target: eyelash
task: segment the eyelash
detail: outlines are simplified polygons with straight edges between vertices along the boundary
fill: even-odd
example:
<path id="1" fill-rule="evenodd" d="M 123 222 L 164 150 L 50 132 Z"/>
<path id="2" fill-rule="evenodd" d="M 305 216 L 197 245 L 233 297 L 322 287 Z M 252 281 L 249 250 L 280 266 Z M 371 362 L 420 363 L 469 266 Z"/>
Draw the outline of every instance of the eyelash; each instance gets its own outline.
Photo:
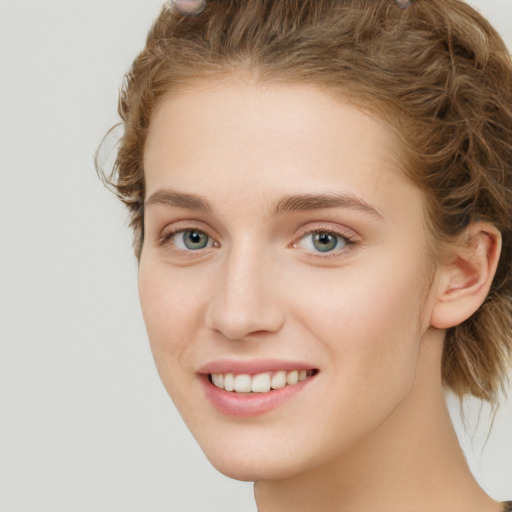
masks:
<path id="1" fill-rule="evenodd" d="M 342 240 L 345 244 L 344 248 L 331 250 L 324 253 L 320 251 L 313 251 L 315 257 L 326 258 L 334 258 L 344 256 L 349 251 L 353 250 L 353 249 L 357 243 L 354 236 L 337 231 L 330 227 L 329 228 L 315 227 L 316 228 L 303 232 L 291 245 L 292 248 L 296 248 L 300 242 L 305 240 L 309 236 L 317 234 L 326 235 L 331 235 Z"/>
<path id="2" fill-rule="evenodd" d="M 177 229 L 170 232 L 164 232 L 159 239 L 159 245 L 162 246 L 169 244 L 173 238 L 180 234 L 183 234 L 189 232 L 194 232 L 202 234 L 206 236 L 209 240 L 213 241 L 214 248 L 220 245 L 209 235 L 203 230 L 194 226 L 189 226 L 191 227 L 186 227 Z M 176 249 L 177 251 L 184 252 L 199 252 L 201 249 L 194 250 L 190 249 Z"/>
<path id="3" fill-rule="evenodd" d="M 353 236 L 346 233 L 341 233 L 331 228 L 314 227 L 316 228 L 304 232 L 293 242 L 288 246 L 295 249 L 301 241 L 305 240 L 309 236 L 317 234 L 328 235 L 332 235 L 346 244 L 342 249 L 326 251 L 323 255 L 321 251 L 311 251 L 316 257 L 323 258 L 332 258 L 339 257 L 352 250 L 357 244 Z M 174 237 L 180 234 L 193 231 L 204 235 L 209 239 L 208 243 L 213 240 L 213 247 L 217 247 L 220 245 L 209 235 L 205 231 L 194 226 L 177 229 L 173 231 L 165 233 L 159 238 L 159 245 L 162 246 L 169 244 Z M 200 252 L 202 248 L 194 250 L 192 249 L 174 249 L 180 252 Z M 211 246 L 204 248 L 211 248 Z"/>

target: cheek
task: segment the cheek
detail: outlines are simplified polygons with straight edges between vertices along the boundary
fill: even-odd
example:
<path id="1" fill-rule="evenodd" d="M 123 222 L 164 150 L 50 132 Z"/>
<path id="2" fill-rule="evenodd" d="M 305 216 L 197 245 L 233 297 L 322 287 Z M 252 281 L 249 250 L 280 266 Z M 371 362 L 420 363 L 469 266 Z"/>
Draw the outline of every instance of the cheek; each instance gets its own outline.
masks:
<path id="1" fill-rule="evenodd" d="M 201 280 L 194 279 L 185 272 L 174 272 L 168 266 L 148 261 L 141 260 L 138 277 L 139 297 L 150 344 L 157 368 L 167 388 L 167 380 L 177 373 L 172 368 L 188 368 L 187 358 L 192 345 L 191 341 L 197 337 L 197 332 L 201 324 L 202 307 L 205 292 L 201 285 Z"/>
<path id="2" fill-rule="evenodd" d="M 303 331 L 314 338 L 319 346 L 323 346 L 326 364 L 322 369 L 323 377 L 331 392 L 317 405 L 325 411 L 322 421 L 311 426 L 311 430 L 322 433 L 323 438 L 328 440 L 318 450 L 320 456 L 328 457 L 331 450 L 343 451 L 374 431 L 411 392 L 417 373 L 421 335 L 419 320 L 421 301 L 417 283 L 419 273 L 402 268 L 401 274 L 390 274 L 391 267 L 374 272 L 357 272 L 353 269 L 345 275 L 332 278 L 330 286 L 320 280 L 315 284 L 311 283 L 301 305 L 297 299 L 294 316 L 301 323 Z M 332 281 L 344 284 L 333 288 Z M 305 419 L 313 424 L 316 419 Z"/>
<path id="3" fill-rule="evenodd" d="M 302 304 L 298 306 L 296 316 L 303 319 L 303 325 L 317 337 L 327 349 L 341 389 L 360 389 L 380 387 L 409 385 L 414 377 L 421 336 L 420 317 L 422 300 L 419 269 L 410 264 L 399 265 L 395 258 L 390 257 L 387 262 L 383 259 L 374 264 L 366 264 L 360 268 L 353 267 L 346 271 L 342 269 L 327 282 L 318 281 L 309 283 L 308 292 Z"/>
<path id="4" fill-rule="evenodd" d="M 167 392 L 187 424 L 191 424 L 197 414 L 198 402 L 190 399 L 191 390 L 199 392 L 193 364 L 194 354 L 197 345 L 193 341 L 198 339 L 202 318 L 205 292 L 202 288 L 201 279 L 195 279 L 185 270 L 181 269 L 177 271 L 159 262 L 152 263 L 149 258 L 145 262 L 142 258 L 139 268 L 138 284 L 140 302 L 152 353 L 159 376 Z"/>

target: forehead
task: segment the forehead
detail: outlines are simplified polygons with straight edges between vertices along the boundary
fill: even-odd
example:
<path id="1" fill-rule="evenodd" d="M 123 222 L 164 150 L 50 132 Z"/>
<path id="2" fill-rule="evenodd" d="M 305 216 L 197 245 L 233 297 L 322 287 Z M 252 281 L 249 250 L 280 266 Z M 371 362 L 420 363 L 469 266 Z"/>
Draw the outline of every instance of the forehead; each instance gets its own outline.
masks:
<path id="1" fill-rule="evenodd" d="M 347 101 L 342 101 L 326 91 L 306 85 L 266 85 L 223 81 L 196 85 L 168 96 L 154 113 L 145 147 L 144 162 L 147 197 L 166 187 L 220 198 L 226 204 L 231 204 L 235 192 L 241 203 L 248 205 L 258 198 L 262 201 L 284 195 L 321 192 L 352 193 L 384 207 L 397 200 L 422 202 L 420 191 L 402 175 L 395 157 L 393 137 L 385 124 Z"/>

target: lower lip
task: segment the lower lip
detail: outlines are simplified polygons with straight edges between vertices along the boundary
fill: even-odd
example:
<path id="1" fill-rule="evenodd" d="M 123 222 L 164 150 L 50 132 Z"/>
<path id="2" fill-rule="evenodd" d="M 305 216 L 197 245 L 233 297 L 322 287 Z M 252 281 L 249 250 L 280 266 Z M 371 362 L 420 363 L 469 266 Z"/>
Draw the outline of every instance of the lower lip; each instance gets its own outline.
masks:
<path id="1" fill-rule="evenodd" d="M 264 393 L 251 393 L 245 394 L 227 391 L 220 388 L 211 383 L 207 375 L 201 375 L 201 380 L 205 389 L 206 395 L 214 407 L 220 412 L 226 415 L 238 417 L 251 417 L 261 415 L 267 413 L 290 400 L 307 386 L 314 377 L 314 376 L 309 377 L 305 380 L 293 385 L 288 385 L 282 388 Z"/>

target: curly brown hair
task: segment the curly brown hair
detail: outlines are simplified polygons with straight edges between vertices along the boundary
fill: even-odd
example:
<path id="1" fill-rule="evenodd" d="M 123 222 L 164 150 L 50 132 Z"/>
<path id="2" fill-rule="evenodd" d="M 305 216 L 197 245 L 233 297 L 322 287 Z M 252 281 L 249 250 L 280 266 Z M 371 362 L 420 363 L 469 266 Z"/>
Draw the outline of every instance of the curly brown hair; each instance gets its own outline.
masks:
<path id="1" fill-rule="evenodd" d="M 235 74 L 255 83 L 301 83 L 315 85 L 338 94 L 375 115 L 396 134 L 398 156 L 405 174 L 425 192 L 429 232 L 435 247 L 440 248 L 462 232 L 471 221 L 482 218 L 494 224 L 502 233 L 503 247 L 498 268 L 489 295 L 479 310 L 465 322 L 447 331 L 442 367 L 444 383 L 461 397 L 468 393 L 494 403 L 506 379 L 512 351 L 511 319 L 512 315 L 512 171 L 511 167 L 512 129 L 512 65 L 509 53 L 499 35 L 483 17 L 461 0 L 421 0 L 402 10 L 391 0 L 211 0 L 201 15 L 185 18 L 165 6 L 150 30 L 145 47 L 125 77 L 118 108 L 124 130 L 113 171 L 107 175 L 98 168 L 100 175 L 130 210 L 137 258 L 143 243 L 143 205 L 145 193 L 143 151 L 153 111 L 166 95 L 195 81 Z"/>

